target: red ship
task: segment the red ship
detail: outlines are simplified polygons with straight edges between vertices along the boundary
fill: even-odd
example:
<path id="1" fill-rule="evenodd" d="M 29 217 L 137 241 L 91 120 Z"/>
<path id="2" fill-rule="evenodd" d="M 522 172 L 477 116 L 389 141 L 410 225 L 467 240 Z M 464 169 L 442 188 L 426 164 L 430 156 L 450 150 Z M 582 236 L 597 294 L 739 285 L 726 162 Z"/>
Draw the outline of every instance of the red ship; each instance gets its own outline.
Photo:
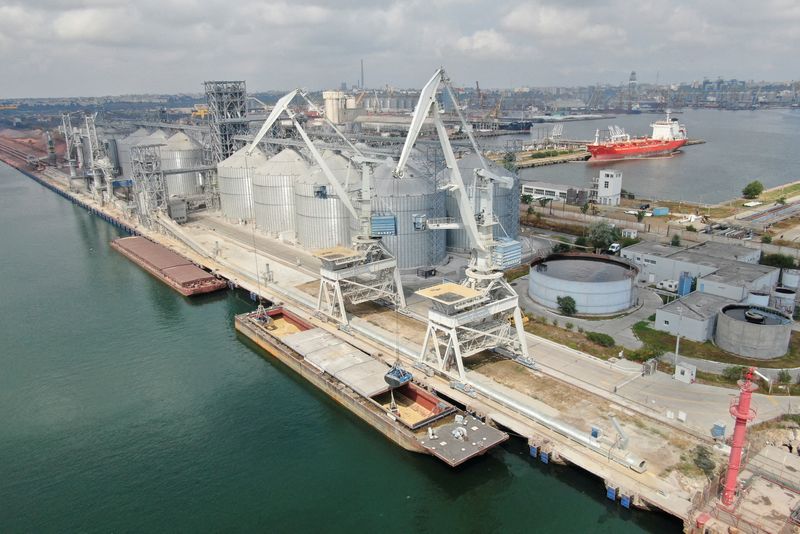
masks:
<path id="1" fill-rule="evenodd" d="M 587 145 L 587 149 L 591 154 L 591 160 L 612 160 L 649 157 L 671 154 L 686 144 L 687 140 L 686 128 L 678 123 L 678 119 L 669 117 L 671 113 L 667 112 L 666 119 L 657 121 L 651 124 L 653 132 L 651 137 L 633 138 L 617 125 L 609 127 L 610 138 L 602 143 L 599 139 L 599 131 L 597 131 L 594 143 Z"/>

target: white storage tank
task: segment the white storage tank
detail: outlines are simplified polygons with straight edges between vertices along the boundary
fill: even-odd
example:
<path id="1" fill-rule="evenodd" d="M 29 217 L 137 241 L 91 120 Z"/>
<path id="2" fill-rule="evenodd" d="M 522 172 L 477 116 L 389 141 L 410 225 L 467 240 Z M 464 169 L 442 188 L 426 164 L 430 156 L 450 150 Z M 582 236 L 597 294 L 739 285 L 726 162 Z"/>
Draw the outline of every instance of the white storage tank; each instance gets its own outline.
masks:
<path id="1" fill-rule="evenodd" d="M 197 168 L 203 166 L 202 147 L 181 131 L 166 139 L 166 146 L 161 148 L 162 170 L 168 170 L 192 168 Z M 168 195 L 190 196 L 202 193 L 200 173 L 196 172 L 175 174 L 165 174 L 165 183 Z"/>
<path id="2" fill-rule="evenodd" d="M 770 302 L 770 294 L 766 292 L 751 291 L 748 295 L 746 302 L 748 304 L 758 306 L 769 306 Z"/>
<path id="3" fill-rule="evenodd" d="M 796 292 L 794 289 L 787 287 L 777 287 L 772 290 L 771 306 L 793 317 L 796 304 Z"/>
<path id="4" fill-rule="evenodd" d="M 307 173 L 296 180 L 294 190 L 297 239 L 300 245 L 309 250 L 315 250 L 339 245 L 351 246 L 351 238 L 356 232 L 358 224 L 338 197 L 319 165 L 313 165 Z M 348 159 L 339 154 L 327 150 L 322 153 L 322 158 L 339 181 L 350 194 L 360 188 L 361 170 Z"/>
<path id="5" fill-rule="evenodd" d="M 574 299 L 578 314 L 608 315 L 621 312 L 629 309 L 637 303 L 635 281 L 639 270 L 634 266 L 609 256 L 578 253 L 574 254 L 555 254 L 533 262 L 530 269 L 528 294 L 535 302 L 553 310 L 559 310 L 558 298 L 568 296 Z"/>
<path id="6" fill-rule="evenodd" d="M 518 176 L 504 168 L 487 160 L 489 170 L 495 174 L 502 176 L 509 176 L 514 178 L 514 186 L 510 189 L 501 188 L 499 184 L 494 184 L 494 195 L 493 210 L 500 223 L 494 230 L 495 237 L 503 237 L 507 236 L 513 239 L 517 239 L 519 234 L 519 212 L 520 184 Z M 481 167 L 480 160 L 476 154 L 471 153 L 456 160 L 469 196 L 476 203 L 472 189 L 475 177 L 474 170 Z M 448 249 L 459 251 L 468 251 L 472 248 L 467 231 L 463 229 L 446 230 L 446 245 Z M 457 201 L 457 191 L 446 193 L 445 202 L 446 215 L 453 218 L 457 221 L 462 221 Z M 439 173 L 439 184 L 449 183 L 449 171 L 445 169 Z"/>
<path id="7" fill-rule="evenodd" d="M 253 190 L 254 216 L 257 227 L 263 231 L 273 235 L 285 234 L 294 240 L 295 232 L 295 210 L 294 183 L 298 177 L 308 174 L 309 166 L 299 153 L 292 149 L 285 149 L 272 157 L 253 174 Z"/>
<path id="8" fill-rule="evenodd" d="M 130 148 L 148 135 L 147 129 L 140 128 L 129 135 L 118 140 L 117 145 L 119 164 L 122 174 L 125 179 L 132 179 L 132 174 L 130 152 Z"/>
<path id="9" fill-rule="evenodd" d="M 217 176 L 220 199 L 221 210 L 224 217 L 237 222 L 244 222 L 253 220 L 253 203 L 252 180 L 253 174 L 266 164 L 267 158 L 262 150 L 257 146 L 250 156 L 246 153 L 249 145 L 240 149 L 224 160 L 217 164 Z"/>
<path id="10" fill-rule="evenodd" d="M 782 286 L 791 288 L 796 290 L 800 285 L 800 270 L 795 269 L 791 269 L 783 268 L 781 276 L 781 284 Z"/>
<path id="11" fill-rule="evenodd" d="M 400 270 L 410 270 L 440 265 L 446 256 L 444 231 L 439 230 L 431 230 L 427 228 L 426 221 L 432 218 L 443 217 L 444 191 L 437 191 L 432 176 L 426 175 L 414 161 L 410 161 L 402 179 L 395 178 L 392 174 L 394 166 L 390 160 L 383 164 L 375 167 L 373 178 L 373 191 L 372 206 L 373 216 L 394 217 L 395 223 L 395 235 L 387 235 L 381 236 L 383 244 L 396 257 Z"/>

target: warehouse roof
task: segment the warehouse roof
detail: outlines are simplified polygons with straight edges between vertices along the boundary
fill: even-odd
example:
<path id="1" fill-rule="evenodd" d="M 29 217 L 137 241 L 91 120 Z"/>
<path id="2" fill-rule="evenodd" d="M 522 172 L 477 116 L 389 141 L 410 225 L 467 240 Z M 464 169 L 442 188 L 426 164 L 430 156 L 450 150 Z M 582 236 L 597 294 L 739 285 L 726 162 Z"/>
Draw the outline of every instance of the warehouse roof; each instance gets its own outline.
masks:
<path id="1" fill-rule="evenodd" d="M 735 300 L 696 291 L 661 307 L 661 310 L 673 314 L 695 319 L 707 319 L 713 317 L 724 305 L 735 303 Z"/>

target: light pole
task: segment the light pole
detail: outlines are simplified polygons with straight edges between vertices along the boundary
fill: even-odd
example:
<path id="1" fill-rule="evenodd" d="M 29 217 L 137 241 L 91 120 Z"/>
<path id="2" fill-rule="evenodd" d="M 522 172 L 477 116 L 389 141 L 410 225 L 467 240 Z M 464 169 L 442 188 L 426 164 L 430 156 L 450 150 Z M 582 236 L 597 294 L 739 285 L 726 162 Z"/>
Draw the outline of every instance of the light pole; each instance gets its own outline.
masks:
<path id="1" fill-rule="evenodd" d="M 679 352 L 680 341 L 680 337 L 682 325 L 682 313 L 683 309 L 681 304 L 679 307 L 679 321 L 677 333 L 676 338 L 676 344 L 674 354 L 674 366 L 677 371 L 678 356 Z"/>

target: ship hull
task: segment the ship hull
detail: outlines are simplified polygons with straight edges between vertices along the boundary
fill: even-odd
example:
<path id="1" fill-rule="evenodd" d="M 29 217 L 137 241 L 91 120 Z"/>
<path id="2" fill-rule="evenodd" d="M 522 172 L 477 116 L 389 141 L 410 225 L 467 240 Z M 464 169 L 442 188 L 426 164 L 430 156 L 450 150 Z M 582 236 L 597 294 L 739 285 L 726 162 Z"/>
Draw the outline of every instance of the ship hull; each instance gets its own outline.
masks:
<path id="1" fill-rule="evenodd" d="M 668 155 L 676 151 L 686 144 L 686 139 L 680 139 L 671 141 L 637 140 L 628 142 L 612 143 L 593 145 L 588 145 L 587 149 L 591 154 L 591 160 L 613 160 L 643 158 Z"/>

